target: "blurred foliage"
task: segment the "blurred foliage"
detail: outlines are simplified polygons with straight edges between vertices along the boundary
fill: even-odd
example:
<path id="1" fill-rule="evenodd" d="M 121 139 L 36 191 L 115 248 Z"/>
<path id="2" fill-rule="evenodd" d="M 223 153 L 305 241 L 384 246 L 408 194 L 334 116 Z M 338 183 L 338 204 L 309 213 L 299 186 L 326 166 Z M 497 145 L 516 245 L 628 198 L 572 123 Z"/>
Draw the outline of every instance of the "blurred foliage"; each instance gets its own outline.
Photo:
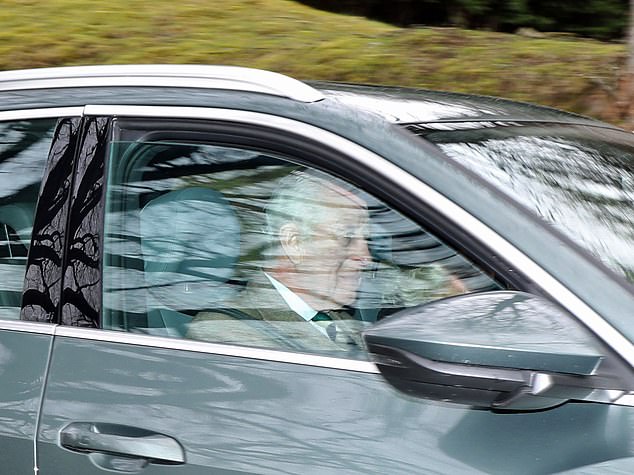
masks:
<path id="1" fill-rule="evenodd" d="M 183 0 L 178 2 L 163 0 L 110 0 L 106 2 L 91 2 L 84 0 L 0 0 L 0 70 L 65 65 L 133 63 L 193 63 L 239 65 L 273 70 L 300 78 L 400 85 L 502 96 L 550 105 L 609 119 L 597 105 L 604 103 L 619 68 L 625 59 L 626 51 L 623 45 L 559 35 L 531 38 L 518 35 L 450 28 L 402 28 L 357 17 L 326 12 L 290 0 Z"/>
<path id="2" fill-rule="evenodd" d="M 452 26 L 475 29 L 486 29 L 496 31 L 511 32 L 523 27 L 528 27 L 543 31 L 567 32 L 603 40 L 623 38 L 627 27 L 629 0 L 299 0 L 314 7 L 340 13 L 350 13 L 367 17 L 401 26 L 420 25 L 437 26 Z"/>

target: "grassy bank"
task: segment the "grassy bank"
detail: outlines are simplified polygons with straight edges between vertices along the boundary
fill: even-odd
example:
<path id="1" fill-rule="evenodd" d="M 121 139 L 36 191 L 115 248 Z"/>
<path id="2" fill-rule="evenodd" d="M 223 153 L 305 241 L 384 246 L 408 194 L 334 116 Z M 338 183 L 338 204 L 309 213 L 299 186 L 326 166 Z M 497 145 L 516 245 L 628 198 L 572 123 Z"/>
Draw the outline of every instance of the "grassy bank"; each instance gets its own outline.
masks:
<path id="1" fill-rule="evenodd" d="M 601 103 L 611 99 L 605 92 L 614 83 L 617 68 L 625 55 L 625 46 L 569 37 L 530 38 L 514 35 L 443 28 L 399 28 L 360 18 L 318 11 L 289 0 L 110 0 L 106 3 L 81 0 L 0 0 L 0 70 L 62 65 L 133 63 L 197 63 L 238 65 L 270 69 L 304 79 L 320 79 L 403 85 L 501 96 L 546 104 L 611 120 Z"/>

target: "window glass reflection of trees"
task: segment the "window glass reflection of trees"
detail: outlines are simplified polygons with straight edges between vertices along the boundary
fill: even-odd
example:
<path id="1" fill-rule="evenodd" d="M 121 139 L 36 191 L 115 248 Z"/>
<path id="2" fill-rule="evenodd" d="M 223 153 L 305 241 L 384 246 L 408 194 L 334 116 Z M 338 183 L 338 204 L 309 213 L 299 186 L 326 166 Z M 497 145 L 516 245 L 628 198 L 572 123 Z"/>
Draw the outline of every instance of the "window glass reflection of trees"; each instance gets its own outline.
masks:
<path id="1" fill-rule="evenodd" d="M 427 138 L 435 142 L 450 156 L 501 188 L 598 257 L 607 265 L 625 276 L 630 282 L 634 282 L 634 162 L 634 143 L 630 137 L 620 132 L 604 131 L 596 133 L 587 129 L 549 133 L 510 128 L 506 130 L 428 134 Z"/>
<path id="2" fill-rule="evenodd" d="M 24 278 L 24 268 L 32 230 L 34 213 L 41 181 L 54 131 L 55 119 L 17 121 L 0 123 L 0 281 L 0 318 L 18 319 L 20 310 L 20 299 Z"/>

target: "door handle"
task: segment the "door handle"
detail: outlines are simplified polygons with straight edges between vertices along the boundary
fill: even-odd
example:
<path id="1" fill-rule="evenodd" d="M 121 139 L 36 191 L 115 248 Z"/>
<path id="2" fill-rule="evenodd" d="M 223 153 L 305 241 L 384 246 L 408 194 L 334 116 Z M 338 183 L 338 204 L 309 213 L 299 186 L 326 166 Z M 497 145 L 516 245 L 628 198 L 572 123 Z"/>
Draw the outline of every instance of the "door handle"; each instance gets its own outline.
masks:
<path id="1" fill-rule="evenodd" d="M 164 464 L 181 464 L 185 463 L 184 449 L 177 440 L 171 437 L 139 428 L 115 424 L 84 422 L 73 422 L 64 427 L 60 432 L 59 441 L 61 446 L 72 451 L 86 453 L 96 453 L 144 459 L 151 463 Z"/>

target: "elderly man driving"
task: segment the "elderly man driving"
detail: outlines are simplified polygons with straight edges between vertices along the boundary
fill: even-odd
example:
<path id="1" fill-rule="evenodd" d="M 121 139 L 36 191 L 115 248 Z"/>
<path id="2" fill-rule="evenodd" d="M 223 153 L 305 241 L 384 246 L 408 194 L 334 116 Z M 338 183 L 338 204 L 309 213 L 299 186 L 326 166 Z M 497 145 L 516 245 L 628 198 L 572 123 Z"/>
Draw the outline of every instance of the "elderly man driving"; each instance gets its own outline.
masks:
<path id="1" fill-rule="evenodd" d="M 199 313 L 190 325 L 188 337 L 219 342 L 297 350 L 347 350 L 360 344 L 359 330 L 361 323 L 343 309 L 355 301 L 363 270 L 371 260 L 367 245 L 368 223 L 368 211 L 365 201 L 344 184 L 316 172 L 296 171 L 281 179 L 266 209 L 267 232 L 270 244 L 262 270 L 250 279 L 244 291 L 221 308 Z"/>

